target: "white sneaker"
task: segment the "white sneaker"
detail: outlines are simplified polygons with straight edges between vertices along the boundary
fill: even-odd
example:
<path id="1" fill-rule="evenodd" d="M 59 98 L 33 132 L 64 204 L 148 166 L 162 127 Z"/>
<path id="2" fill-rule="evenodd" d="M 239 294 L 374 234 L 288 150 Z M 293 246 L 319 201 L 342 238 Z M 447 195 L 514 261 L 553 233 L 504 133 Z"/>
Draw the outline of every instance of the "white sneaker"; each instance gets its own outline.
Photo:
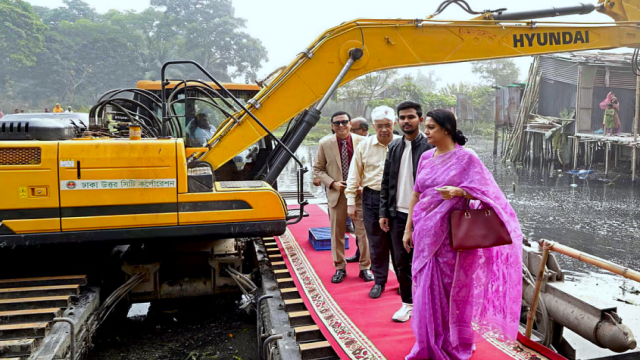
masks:
<path id="1" fill-rule="evenodd" d="M 409 320 L 410 319 L 413 307 L 413 304 L 411 304 L 403 303 L 401 308 L 393 315 L 392 320 L 395 322 L 405 322 Z"/>

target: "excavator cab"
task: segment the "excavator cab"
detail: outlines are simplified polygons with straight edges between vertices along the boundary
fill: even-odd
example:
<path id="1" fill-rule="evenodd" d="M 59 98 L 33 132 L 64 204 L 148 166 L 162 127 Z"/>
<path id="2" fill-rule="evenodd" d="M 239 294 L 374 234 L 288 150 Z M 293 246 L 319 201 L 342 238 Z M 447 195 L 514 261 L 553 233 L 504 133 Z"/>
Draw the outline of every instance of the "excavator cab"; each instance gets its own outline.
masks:
<path id="1" fill-rule="evenodd" d="M 225 119 L 240 111 L 250 113 L 244 105 L 259 89 L 254 85 L 222 84 L 210 76 L 210 83 L 199 80 L 140 82 L 137 88 L 112 90 L 104 94 L 90 111 L 88 129 L 69 138 L 46 141 L 38 138 L 0 143 L 0 159 L 8 158 L 0 169 L 11 183 L 0 189 L 0 197 L 8 200 L 0 206 L 0 240 L 12 247 L 64 243 L 111 243 L 115 244 L 181 242 L 185 238 L 201 238 L 211 241 L 216 239 L 282 235 L 288 222 L 301 220 L 301 212 L 290 213 L 281 195 L 269 184 L 255 178 L 254 174 L 271 152 L 272 139 L 261 139 L 223 166 L 214 169 L 209 162 L 199 159 L 198 154 L 206 153 L 212 145 L 212 136 L 225 131 Z M 22 163 L 20 159 L 28 156 L 35 158 Z"/>
<path id="2" fill-rule="evenodd" d="M 175 118 L 182 131 L 182 138 L 188 153 L 205 146 L 215 131 L 220 128 L 227 117 L 226 113 L 234 110 L 227 105 L 231 99 L 224 97 L 228 101 L 223 101 L 220 89 L 215 83 L 196 81 L 187 82 L 175 80 L 166 83 L 166 92 L 164 101 L 168 102 L 169 111 Z M 273 151 L 272 140 L 262 139 L 248 149 L 239 154 L 219 168 L 215 170 L 215 178 L 220 181 L 248 181 L 256 179 L 260 168 Z M 259 92 L 259 86 L 251 84 L 227 83 L 221 83 L 236 99 L 245 104 Z M 138 82 L 136 88 L 150 93 L 162 99 L 162 86 L 161 81 L 142 80 Z M 149 97 L 142 94 L 134 93 L 133 98 L 155 112 L 160 118 L 162 111 L 162 107 L 152 101 Z M 120 114 L 119 118 L 126 118 Z"/>

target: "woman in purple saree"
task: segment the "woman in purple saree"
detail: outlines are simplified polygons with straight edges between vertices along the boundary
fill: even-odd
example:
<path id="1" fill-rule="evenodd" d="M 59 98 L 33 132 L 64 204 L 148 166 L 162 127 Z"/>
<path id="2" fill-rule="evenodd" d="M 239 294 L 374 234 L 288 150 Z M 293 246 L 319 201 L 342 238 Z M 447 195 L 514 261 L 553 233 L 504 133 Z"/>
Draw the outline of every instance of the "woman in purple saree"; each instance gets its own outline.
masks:
<path id="1" fill-rule="evenodd" d="M 522 291 L 521 269 L 522 247 L 522 235 L 516 215 L 489 171 L 472 151 L 461 146 L 466 143 L 466 139 L 460 130 L 456 130 L 455 116 L 449 110 L 435 110 L 428 113 L 425 122 L 427 139 L 435 148 L 423 154 L 420 160 L 404 240 L 406 248 L 414 247 L 413 268 L 413 292 L 414 306 L 411 320 L 416 342 L 407 360 L 427 359 L 432 360 L 469 359 L 475 347 L 474 342 L 481 341 L 483 336 L 492 336 L 504 341 L 515 341 L 518 331 Z M 492 207 L 509 230 L 513 244 L 485 249 L 457 251 L 450 248 L 450 211 L 466 208 L 466 199 L 477 200 L 472 202 L 472 207 Z"/>

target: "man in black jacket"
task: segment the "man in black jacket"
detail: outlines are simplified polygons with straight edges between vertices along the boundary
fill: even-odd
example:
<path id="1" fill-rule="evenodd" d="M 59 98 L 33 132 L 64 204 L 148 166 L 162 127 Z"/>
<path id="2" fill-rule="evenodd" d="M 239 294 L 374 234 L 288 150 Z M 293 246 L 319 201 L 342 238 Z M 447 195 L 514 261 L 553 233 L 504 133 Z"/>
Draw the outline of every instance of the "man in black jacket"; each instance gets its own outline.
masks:
<path id="1" fill-rule="evenodd" d="M 401 309 L 393 315 L 392 320 L 396 322 L 407 322 L 410 318 L 413 306 L 412 295 L 411 265 L 413 252 L 409 253 L 404 249 L 402 241 L 415 181 L 416 172 L 421 155 L 433 147 L 419 130 L 419 126 L 423 121 L 421 105 L 412 101 L 404 101 L 397 106 L 398 123 L 404 134 L 402 138 L 393 140 L 389 145 L 383 175 L 380 197 L 380 226 L 383 231 L 389 232 L 393 249 L 394 259 L 393 259 L 400 288 L 402 303 Z"/>

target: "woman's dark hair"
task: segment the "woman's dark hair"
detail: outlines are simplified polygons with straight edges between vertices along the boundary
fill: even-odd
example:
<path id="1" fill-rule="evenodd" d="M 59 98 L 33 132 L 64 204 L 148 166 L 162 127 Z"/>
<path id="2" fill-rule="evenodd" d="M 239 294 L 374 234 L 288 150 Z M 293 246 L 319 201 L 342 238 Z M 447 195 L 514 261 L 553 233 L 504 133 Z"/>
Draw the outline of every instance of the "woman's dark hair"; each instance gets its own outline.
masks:
<path id="1" fill-rule="evenodd" d="M 426 117 L 430 117 L 442 128 L 449 134 L 450 134 L 454 142 L 462 146 L 466 144 L 468 140 L 464 135 L 462 131 L 457 128 L 457 124 L 455 116 L 451 111 L 444 109 L 438 109 L 430 111 L 426 114 Z"/>

